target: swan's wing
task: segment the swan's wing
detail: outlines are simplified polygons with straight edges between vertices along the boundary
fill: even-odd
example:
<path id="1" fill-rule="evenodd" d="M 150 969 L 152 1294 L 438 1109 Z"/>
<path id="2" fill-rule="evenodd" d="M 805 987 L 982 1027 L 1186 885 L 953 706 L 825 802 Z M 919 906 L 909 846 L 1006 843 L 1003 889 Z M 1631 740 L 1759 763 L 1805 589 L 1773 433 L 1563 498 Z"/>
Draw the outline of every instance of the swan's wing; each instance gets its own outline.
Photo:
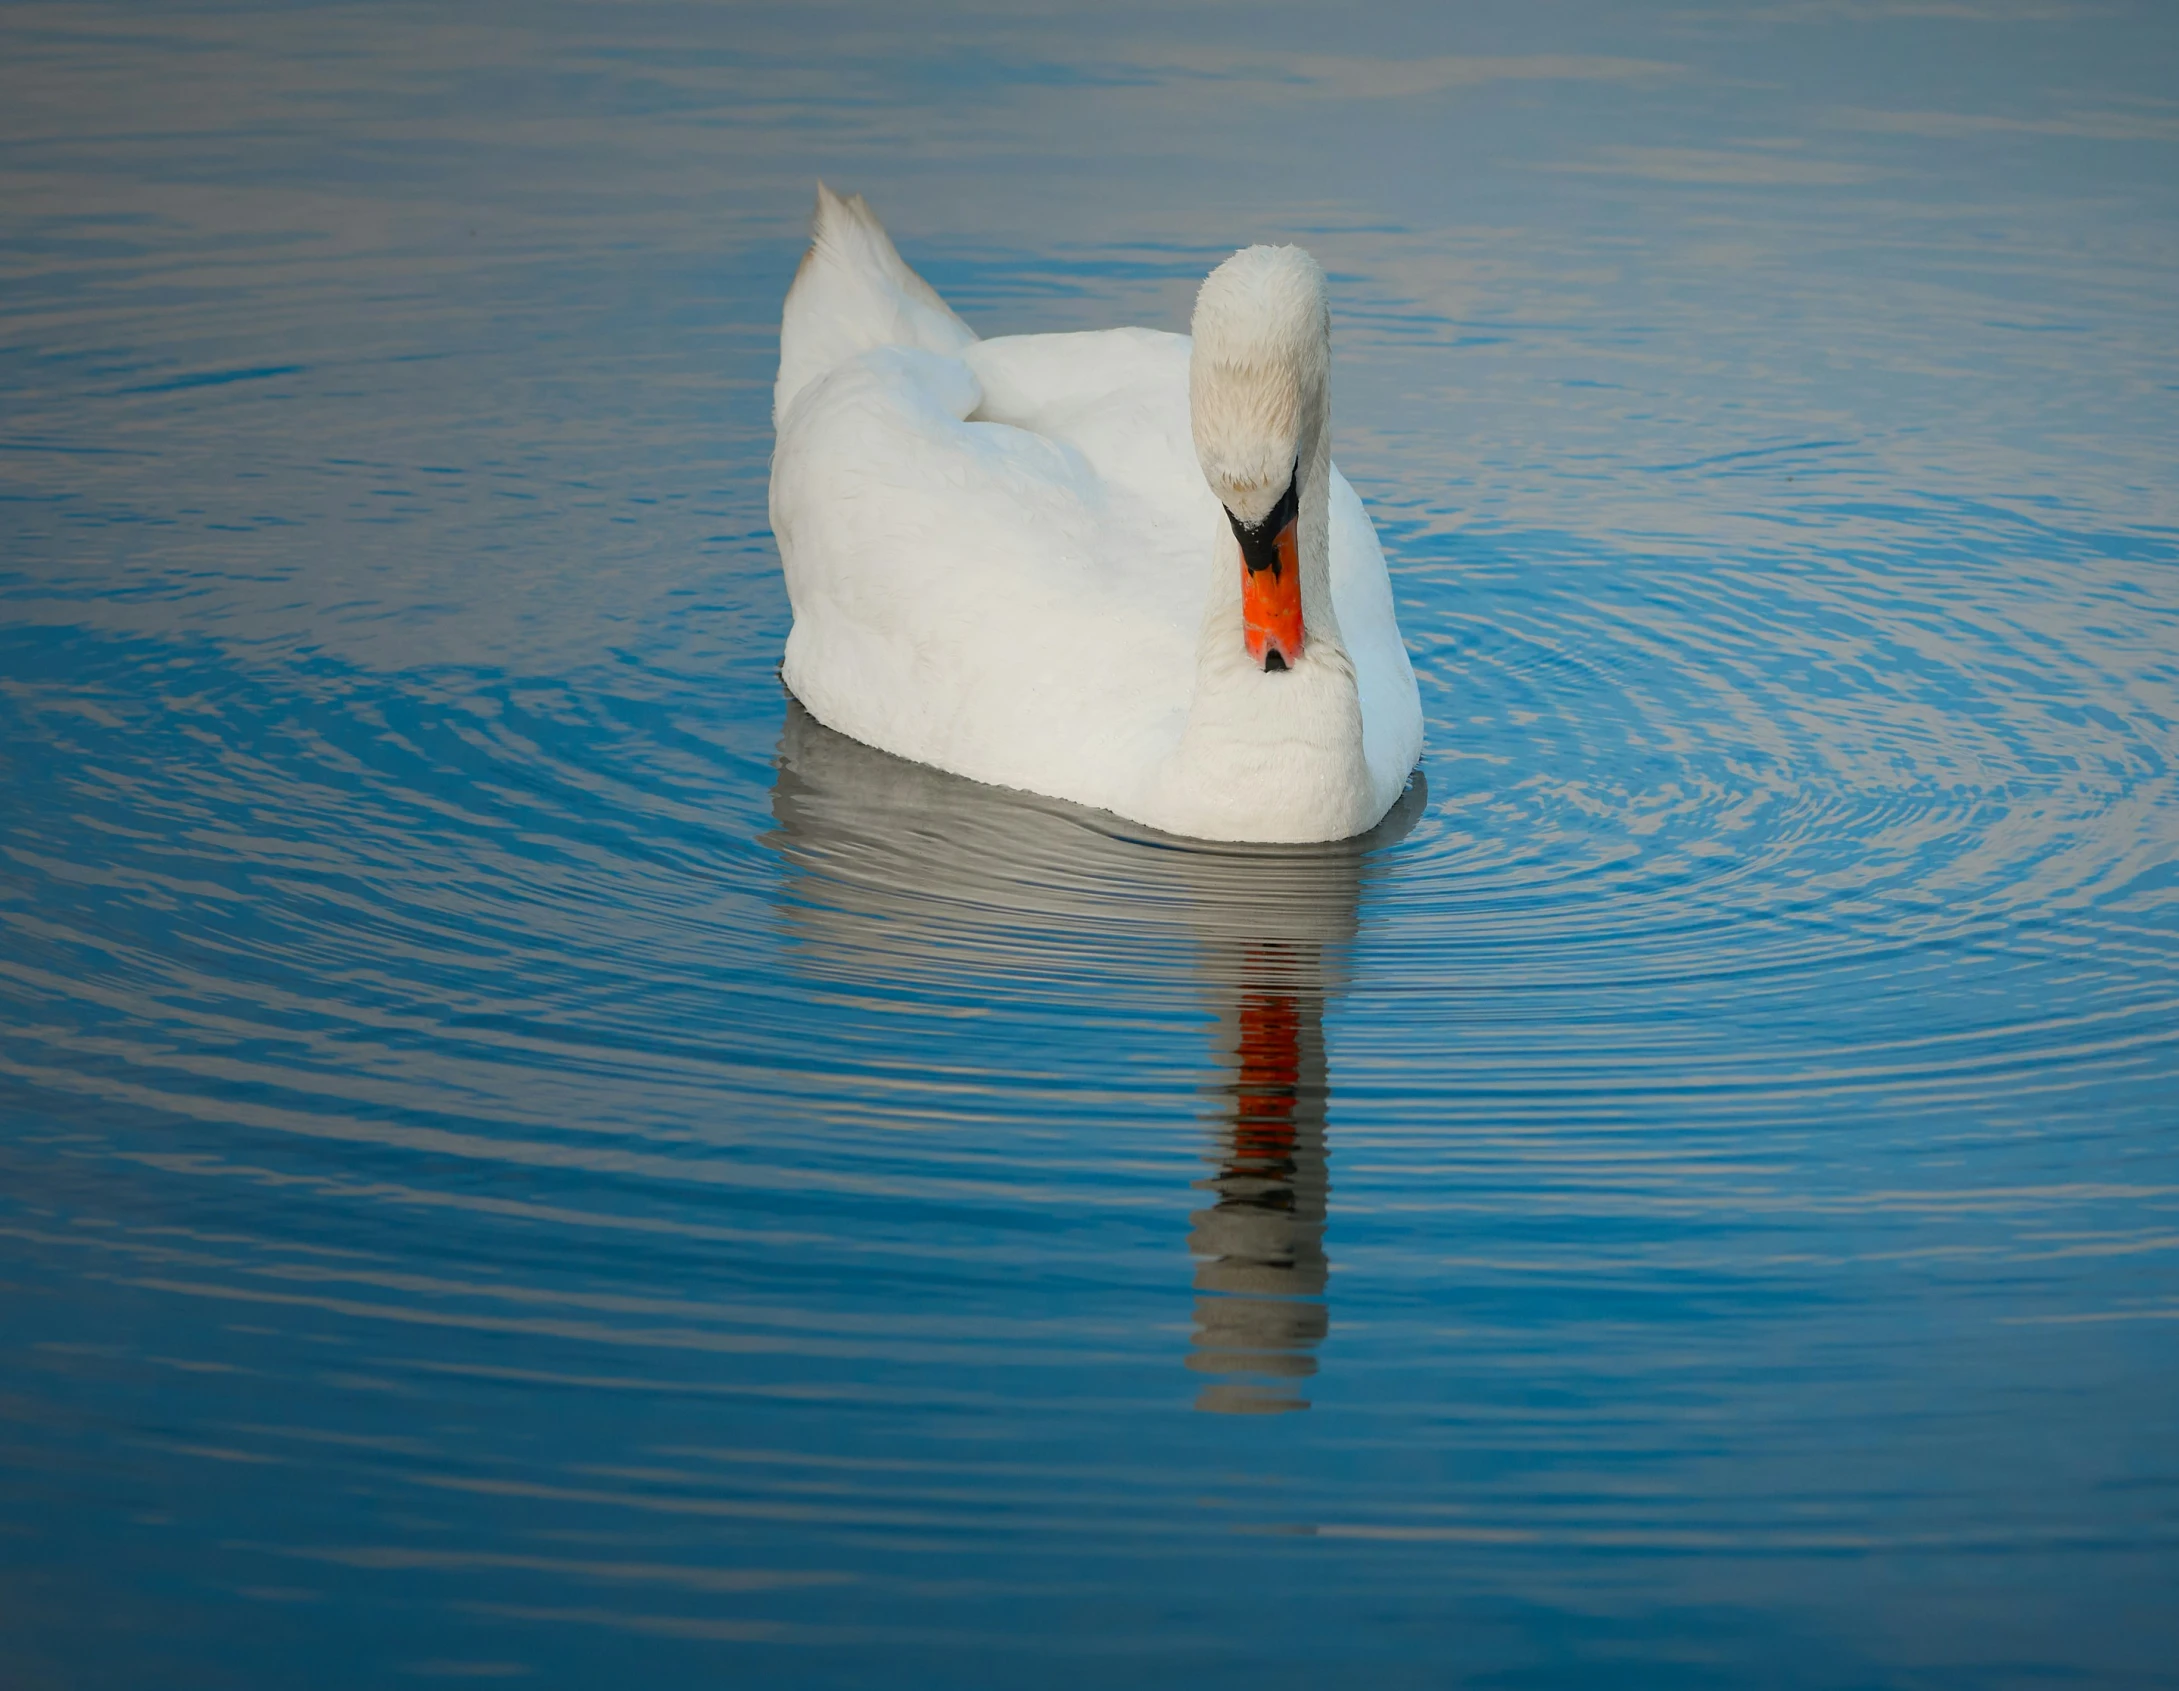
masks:
<path id="1" fill-rule="evenodd" d="M 1129 561 L 1150 544 L 1132 502 L 1118 496 L 1079 447 L 1008 424 L 975 420 L 987 395 L 963 360 L 894 346 L 855 356 L 808 385 L 783 415 L 774 462 L 771 510 L 796 617 L 783 668 L 788 684 L 822 721 L 867 743 L 981 780 L 1123 808 L 1178 734 L 1193 668 L 1194 625 L 1139 590 L 1140 570 Z"/>
<path id="2" fill-rule="evenodd" d="M 908 346 L 948 355 L 958 354 L 978 339 L 929 285 L 902 260 L 880 222 L 860 195 L 839 196 L 820 183 L 810 246 L 800 264 L 783 310 L 780 363 L 775 388 L 774 423 L 779 425 L 796 396 L 813 381 L 850 358 L 880 346 Z"/>
<path id="3" fill-rule="evenodd" d="M 1135 327 L 1107 331 L 994 338 L 980 342 L 962 355 L 984 390 L 974 419 L 1016 427 L 1070 449 L 1087 466 L 1116 525 L 1128 531 L 1105 563 L 1131 600 L 1194 634 L 1202 618 L 1219 509 L 1198 468 L 1188 417 L 1189 338 Z"/>
<path id="4" fill-rule="evenodd" d="M 1334 608 L 1355 670 L 1363 718 L 1365 758 L 1379 805 L 1390 806 L 1419 759 L 1422 746 L 1422 720 L 1418 688 L 1398 625 L 1386 564 L 1374 527 L 1357 494 L 1335 466 L 1331 477 L 1331 580 Z"/>

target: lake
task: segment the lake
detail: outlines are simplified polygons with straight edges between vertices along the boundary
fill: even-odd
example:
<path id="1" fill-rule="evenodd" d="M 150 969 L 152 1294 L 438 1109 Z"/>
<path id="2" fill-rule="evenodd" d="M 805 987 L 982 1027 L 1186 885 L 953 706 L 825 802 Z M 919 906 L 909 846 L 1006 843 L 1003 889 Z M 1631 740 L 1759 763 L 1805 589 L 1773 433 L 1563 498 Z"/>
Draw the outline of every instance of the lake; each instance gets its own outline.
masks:
<path id="1" fill-rule="evenodd" d="M 1225 5 L 123 6 L 85 0 L 0 13 L 0 1655 L 25 1691 L 509 1681 L 546 1686 L 2168 1686 L 2179 1639 L 2179 146 L 2179 12 L 2004 1 L 1367 8 Z M 1248 241 L 1306 243 L 1334 293 L 1334 451 L 1384 537 L 1429 736 L 1414 786 L 1372 836 L 1328 848 L 1210 847 L 901 763 L 830 733 L 779 685 L 788 611 L 765 505 L 778 318 L 819 179 L 868 194 L 907 256 L 981 333 L 1185 323 L 1202 274 Z"/>

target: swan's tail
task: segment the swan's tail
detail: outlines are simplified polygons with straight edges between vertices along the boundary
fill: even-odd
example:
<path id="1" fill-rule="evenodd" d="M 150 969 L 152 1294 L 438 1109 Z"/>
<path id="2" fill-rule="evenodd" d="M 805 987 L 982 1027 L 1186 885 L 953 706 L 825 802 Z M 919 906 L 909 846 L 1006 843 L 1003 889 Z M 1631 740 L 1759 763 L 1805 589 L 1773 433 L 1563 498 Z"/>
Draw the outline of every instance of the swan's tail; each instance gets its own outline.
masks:
<path id="1" fill-rule="evenodd" d="M 802 261 L 784 307 L 774 410 L 775 427 L 802 388 L 848 358 L 882 345 L 905 345 L 955 355 L 978 339 L 928 284 L 903 262 L 874 213 L 860 195 L 839 196 L 820 182 L 810 247 Z"/>

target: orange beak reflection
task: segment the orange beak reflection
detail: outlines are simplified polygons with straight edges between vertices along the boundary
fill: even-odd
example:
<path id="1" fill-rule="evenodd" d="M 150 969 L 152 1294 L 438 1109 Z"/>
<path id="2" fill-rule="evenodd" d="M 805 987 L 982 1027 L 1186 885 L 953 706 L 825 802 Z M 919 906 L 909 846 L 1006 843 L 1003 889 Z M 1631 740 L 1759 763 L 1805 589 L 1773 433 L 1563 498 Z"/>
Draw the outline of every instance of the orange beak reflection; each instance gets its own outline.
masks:
<path id="1" fill-rule="evenodd" d="M 1275 533 L 1269 561 L 1260 565 L 1245 550 L 1242 601 L 1245 646 L 1251 660 L 1263 669 L 1292 669 L 1303 653 L 1304 631 L 1295 517 L 1290 516 Z"/>

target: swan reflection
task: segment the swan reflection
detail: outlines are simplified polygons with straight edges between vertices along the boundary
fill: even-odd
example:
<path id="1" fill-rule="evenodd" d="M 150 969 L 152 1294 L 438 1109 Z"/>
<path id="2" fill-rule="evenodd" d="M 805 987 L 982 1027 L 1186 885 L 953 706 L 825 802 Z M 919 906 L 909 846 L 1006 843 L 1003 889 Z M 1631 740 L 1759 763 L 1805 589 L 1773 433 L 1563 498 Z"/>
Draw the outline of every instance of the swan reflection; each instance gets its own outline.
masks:
<path id="1" fill-rule="evenodd" d="M 772 845 L 789 869 L 780 906 L 798 966 L 845 982 L 948 989 L 1024 975 L 1100 986 L 1138 1003 L 1199 1004 L 1213 1016 L 1220 1078 L 1207 1095 L 1210 1136 L 1188 1243 L 1196 1260 L 1194 1330 L 1187 1366 L 1204 1377 L 1195 1404 L 1208 1412 L 1275 1412 L 1308 1407 L 1301 1390 L 1329 1328 L 1324 1234 L 1328 1215 L 1326 1005 L 1343 988 L 1363 885 L 1379 853 L 1408 829 L 1424 804 L 1420 778 L 1379 828 L 1358 840 L 1304 847 L 1208 845 L 1156 836 L 1063 802 L 982 786 L 875 751 L 826 729 L 789 698 L 774 796 Z"/>
<path id="2" fill-rule="evenodd" d="M 1238 947 L 1207 974 L 1228 1001 L 1219 1005 L 1219 1043 L 1226 1079 L 1209 1161 L 1216 1172 L 1196 1185 L 1216 1197 L 1191 1217 L 1190 1249 L 1197 1259 L 1194 1342 L 1188 1366 L 1213 1378 L 1197 1397 L 1198 1408 L 1226 1412 L 1268 1412 L 1307 1407 L 1292 1383 L 1316 1372 L 1315 1348 L 1329 1330 L 1323 1297 L 1330 1272 L 1323 1241 L 1329 1197 L 1325 1126 L 1328 1093 L 1323 1036 L 1325 949 L 1321 943 L 1271 941 Z"/>

